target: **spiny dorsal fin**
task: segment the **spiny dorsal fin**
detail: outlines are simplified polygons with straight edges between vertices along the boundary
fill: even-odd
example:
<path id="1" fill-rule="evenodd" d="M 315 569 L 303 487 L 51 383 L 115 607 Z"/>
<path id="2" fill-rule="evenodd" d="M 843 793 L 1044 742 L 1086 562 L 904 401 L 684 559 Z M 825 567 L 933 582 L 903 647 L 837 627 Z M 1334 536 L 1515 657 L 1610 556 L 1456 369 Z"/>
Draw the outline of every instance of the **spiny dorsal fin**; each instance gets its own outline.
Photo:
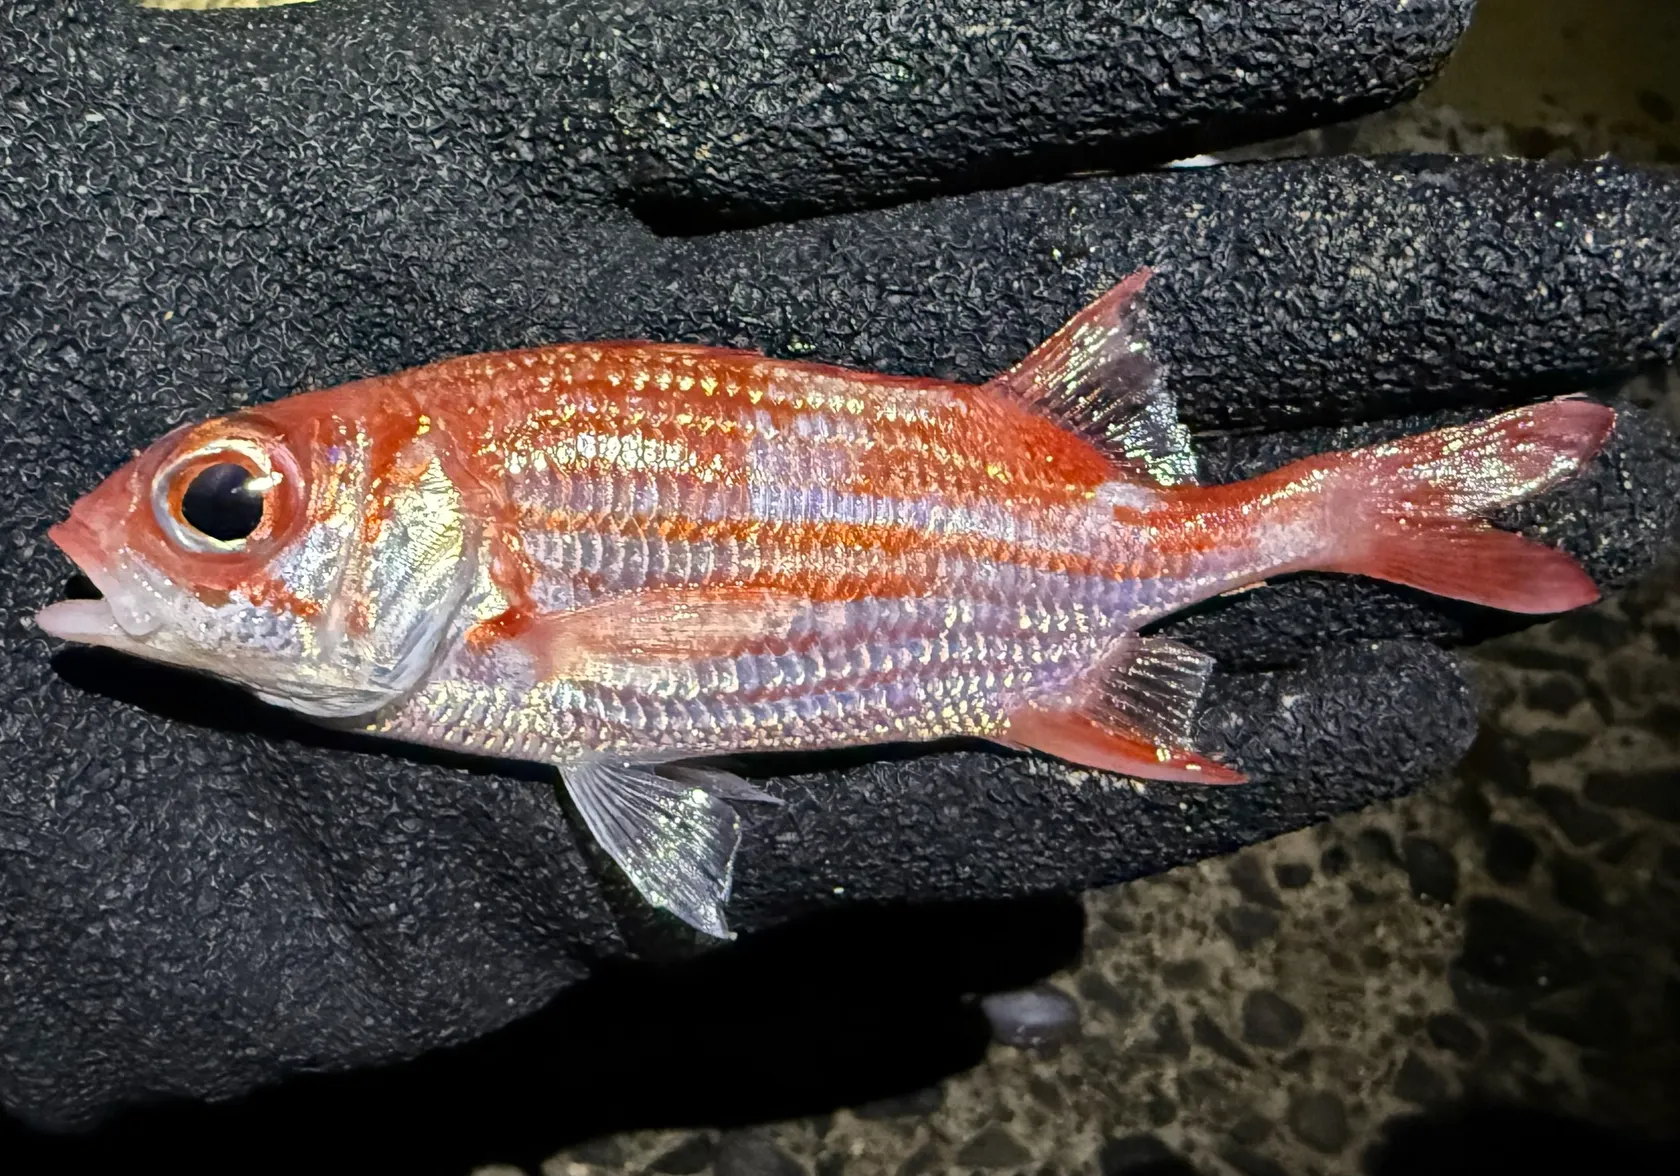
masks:
<path id="1" fill-rule="evenodd" d="M 1097 444 L 1114 459 L 1163 486 L 1195 482 L 1196 466 L 1188 431 L 1178 420 L 1175 403 L 1147 342 L 1145 313 L 1138 296 L 1154 273 L 1144 267 L 1087 306 L 1013 368 L 990 381 L 987 388 L 1029 404 L 1058 423 Z"/>

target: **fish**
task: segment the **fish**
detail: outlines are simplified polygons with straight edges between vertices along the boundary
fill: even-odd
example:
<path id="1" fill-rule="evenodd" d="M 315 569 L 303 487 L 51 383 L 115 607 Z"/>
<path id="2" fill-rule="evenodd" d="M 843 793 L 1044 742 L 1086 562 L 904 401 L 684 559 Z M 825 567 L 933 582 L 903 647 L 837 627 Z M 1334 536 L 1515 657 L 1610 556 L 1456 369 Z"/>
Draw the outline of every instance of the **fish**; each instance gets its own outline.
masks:
<path id="1" fill-rule="evenodd" d="M 1356 574 L 1517 613 L 1556 614 L 1597 600 L 1596 584 L 1567 553 L 1493 526 L 1484 517 L 1577 475 L 1613 433 L 1616 411 L 1584 397 L 1564 397 L 1376 445 L 1310 457 L 1238 483 L 1205 484 L 1149 331 L 1146 267 L 1110 288 L 1012 368 L 981 384 L 864 372 L 731 349 L 635 341 L 583 342 L 468 356 L 298 394 L 170 431 L 81 498 L 48 535 L 102 594 L 48 605 L 35 618 L 48 635 L 210 674 L 313 720 L 408 743 L 553 765 L 584 826 L 650 904 L 723 939 L 741 830 L 738 805 L 779 800 L 708 759 L 966 737 L 1149 781 L 1237 785 L 1243 773 L 1196 747 L 1195 716 L 1213 661 L 1191 647 L 1141 630 L 1197 602 L 1299 571 Z"/>

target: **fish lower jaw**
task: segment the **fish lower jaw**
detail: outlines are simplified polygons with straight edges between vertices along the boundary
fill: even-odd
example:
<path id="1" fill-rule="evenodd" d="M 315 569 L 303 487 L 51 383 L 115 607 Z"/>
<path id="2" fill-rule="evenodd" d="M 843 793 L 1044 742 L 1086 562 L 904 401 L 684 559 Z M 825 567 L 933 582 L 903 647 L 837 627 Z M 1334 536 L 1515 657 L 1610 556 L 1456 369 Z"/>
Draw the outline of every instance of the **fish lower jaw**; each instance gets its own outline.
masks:
<path id="1" fill-rule="evenodd" d="M 34 619 L 37 626 L 50 636 L 75 643 L 132 649 L 143 644 L 144 633 L 136 633 L 120 624 L 109 603 L 103 599 L 67 600 L 50 605 L 36 613 Z"/>

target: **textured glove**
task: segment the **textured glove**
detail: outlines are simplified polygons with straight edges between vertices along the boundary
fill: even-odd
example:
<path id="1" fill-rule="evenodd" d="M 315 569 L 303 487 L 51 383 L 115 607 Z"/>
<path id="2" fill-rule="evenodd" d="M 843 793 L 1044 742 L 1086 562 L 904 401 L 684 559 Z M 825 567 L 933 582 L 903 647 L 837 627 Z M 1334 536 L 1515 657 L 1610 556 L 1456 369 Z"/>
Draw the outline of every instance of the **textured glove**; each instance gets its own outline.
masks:
<path id="1" fill-rule="evenodd" d="M 1280 2 L 963 0 L 613 3 L 609 0 L 336 0 L 257 13 L 153 13 L 108 0 L 0 6 L 0 513 L 11 572 L 0 584 L 0 1102 L 35 1124 L 76 1125 L 143 1095 L 230 1096 L 289 1072 L 397 1060 L 507 1024 L 615 959 L 687 949 L 694 936 L 648 909 L 592 848 L 543 770 L 392 751 L 305 726 L 219 686 L 89 651 L 58 651 L 26 621 L 71 575 L 43 532 L 129 453 L 177 424 L 296 391 L 466 352 L 607 336 L 731 345 L 885 371 L 980 381 L 1013 363 L 1099 290 L 1146 263 L 1154 339 L 1211 482 L 1617 377 L 1673 356 L 1680 336 L 1680 184 L 1607 166 L 1570 168 L 1462 159 L 1335 160 L 1141 172 L 1140 167 L 1392 104 L 1421 85 L 1465 26 L 1470 0 Z M 1200 738 L 1254 778 L 1236 789 L 1106 783 L 1046 759 L 963 749 L 769 764 L 780 807 L 746 805 L 731 925 L 748 933 L 832 908 L 1005 898 L 1108 884 L 1231 849 L 1413 788 L 1460 755 L 1474 733 L 1474 704 L 1450 646 L 1501 632 L 1516 619 L 1363 580 L 1308 576 L 1212 602 L 1162 629 L 1220 659 Z M 1651 566 L 1680 502 L 1680 453 L 1658 423 L 1630 407 L 1591 473 L 1500 521 L 1571 551 L 1607 590 Z M 999 189 L 1100 167 L 1139 174 Z"/>

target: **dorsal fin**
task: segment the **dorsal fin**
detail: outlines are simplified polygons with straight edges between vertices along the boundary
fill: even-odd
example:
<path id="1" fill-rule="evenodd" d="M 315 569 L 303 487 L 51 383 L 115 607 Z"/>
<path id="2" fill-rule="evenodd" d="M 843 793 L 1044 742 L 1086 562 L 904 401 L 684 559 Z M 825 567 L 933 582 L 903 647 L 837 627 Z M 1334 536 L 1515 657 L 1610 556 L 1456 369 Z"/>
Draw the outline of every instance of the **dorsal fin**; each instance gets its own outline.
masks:
<path id="1" fill-rule="evenodd" d="M 1033 406 L 1036 410 L 1096 444 L 1123 466 L 1163 486 L 1195 482 L 1196 465 L 1188 431 L 1178 420 L 1175 403 L 1147 342 L 1145 313 L 1138 296 L 1154 273 L 1143 267 L 1086 307 L 1018 364 L 988 383 L 987 389 Z"/>

